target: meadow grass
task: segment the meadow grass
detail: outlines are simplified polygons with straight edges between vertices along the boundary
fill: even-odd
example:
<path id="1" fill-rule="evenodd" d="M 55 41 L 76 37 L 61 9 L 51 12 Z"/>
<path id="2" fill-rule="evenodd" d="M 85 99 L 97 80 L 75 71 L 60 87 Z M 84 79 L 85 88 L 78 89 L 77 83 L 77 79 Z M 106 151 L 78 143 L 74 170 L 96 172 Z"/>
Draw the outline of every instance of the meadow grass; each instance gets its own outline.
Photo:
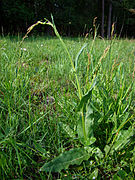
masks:
<path id="1" fill-rule="evenodd" d="M 78 60 L 78 65 L 77 74 L 81 89 L 82 94 L 86 94 L 92 82 L 95 73 L 98 80 L 92 92 L 91 102 L 89 102 L 92 113 L 93 122 L 92 127 L 95 139 L 94 146 L 99 147 L 98 152 L 94 152 L 90 158 L 79 165 L 75 165 L 69 166 L 69 168 L 58 173 L 39 171 L 43 164 L 51 160 L 60 154 L 73 148 L 83 147 L 78 138 L 77 130 L 79 115 L 77 108 L 80 102 L 74 73 L 66 52 L 57 37 L 30 37 L 26 39 L 20 48 L 21 37 L 0 37 L 0 126 L 0 169 L 1 179 L 94 179 L 92 178 L 101 179 L 107 178 L 112 179 L 134 179 L 135 167 L 134 129 L 135 125 L 135 85 L 134 81 L 135 71 L 135 40 L 121 39 L 114 39 L 113 41 L 103 40 L 97 38 L 92 46 L 93 40 L 90 38 L 62 38 L 73 60 L 85 42 L 87 45 L 83 50 Z M 108 51 L 104 57 L 105 49 L 109 47 Z M 111 148 L 107 149 L 109 145 Z"/>

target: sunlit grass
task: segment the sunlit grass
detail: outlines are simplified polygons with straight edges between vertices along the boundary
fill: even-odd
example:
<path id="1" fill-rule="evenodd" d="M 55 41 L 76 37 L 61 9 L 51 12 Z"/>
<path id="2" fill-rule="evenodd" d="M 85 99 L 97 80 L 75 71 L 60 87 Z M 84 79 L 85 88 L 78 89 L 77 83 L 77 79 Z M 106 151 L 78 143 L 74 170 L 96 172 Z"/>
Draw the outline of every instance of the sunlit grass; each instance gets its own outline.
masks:
<path id="1" fill-rule="evenodd" d="M 66 171 L 56 174 L 47 174 L 38 171 L 44 163 L 49 161 L 61 153 L 72 148 L 81 146 L 77 138 L 70 138 L 62 128 L 61 123 L 69 125 L 71 129 L 76 129 L 79 114 L 76 113 L 79 100 L 74 74 L 67 55 L 65 51 L 56 37 L 30 37 L 23 42 L 21 49 L 19 45 L 21 38 L 17 37 L 1 37 L 0 40 L 0 119 L 0 172 L 2 179 L 28 178 L 32 179 L 34 178 L 45 179 L 44 177 L 52 179 L 55 178 L 74 177 L 78 178 L 89 177 L 89 175 L 97 166 L 100 169 L 99 176 L 103 178 L 116 175 L 121 169 L 128 174 L 124 177 L 130 178 L 134 178 L 134 156 L 135 152 L 133 140 L 131 144 L 115 154 L 112 159 L 95 163 L 93 159 L 89 162 L 86 162 L 78 167 L 71 167 Z M 93 92 L 92 104 L 94 109 L 95 119 L 101 122 L 100 126 L 96 131 L 97 145 L 103 151 L 106 144 L 115 137 L 111 133 L 116 131 L 118 126 L 124 118 L 128 118 L 133 117 L 128 122 L 124 128 L 134 128 L 135 100 L 135 85 L 134 81 L 135 61 L 135 40 L 116 40 L 112 42 L 111 48 L 106 57 L 102 59 L 100 69 L 98 73 L 99 82 Z M 93 77 L 92 71 L 96 66 L 105 49 L 110 45 L 110 41 L 106 40 L 96 39 L 93 48 L 91 52 L 92 39 L 80 38 L 63 38 L 64 41 L 73 59 L 75 59 L 76 55 L 84 43 L 88 43 L 79 58 L 78 63 L 78 77 L 82 91 L 85 94 L 87 90 L 86 81 L 86 69 L 89 56 L 90 62 L 88 84 Z M 118 124 L 115 123 L 115 118 L 118 118 Z"/>

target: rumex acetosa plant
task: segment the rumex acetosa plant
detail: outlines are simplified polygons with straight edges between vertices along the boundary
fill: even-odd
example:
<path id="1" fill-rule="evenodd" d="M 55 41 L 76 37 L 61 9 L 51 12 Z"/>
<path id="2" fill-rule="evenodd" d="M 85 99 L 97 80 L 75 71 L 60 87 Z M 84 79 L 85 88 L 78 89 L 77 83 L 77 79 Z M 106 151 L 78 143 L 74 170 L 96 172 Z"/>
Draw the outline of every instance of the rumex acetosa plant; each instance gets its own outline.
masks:
<path id="1" fill-rule="evenodd" d="M 74 60 L 71 56 L 68 49 L 57 30 L 52 17 L 52 22 L 48 21 L 46 18 L 44 22 L 40 21 L 30 26 L 27 32 L 22 41 L 24 40 L 32 29 L 39 24 L 44 25 L 48 25 L 52 27 L 56 35 L 59 39 L 62 45 L 65 50 L 70 61 L 72 67 L 72 71 L 75 76 L 78 94 L 79 99 L 79 103 L 77 109 L 81 117 L 77 121 L 77 129 L 75 133 L 68 124 L 62 124 L 63 129 L 72 139 L 77 134 L 78 139 L 80 143 L 79 147 L 71 149 L 68 151 L 64 152 L 49 162 L 45 163 L 40 169 L 40 171 L 53 172 L 59 172 L 63 169 L 67 169 L 71 165 L 75 164 L 80 165 L 85 159 L 86 161 L 92 157 L 101 164 L 105 164 L 111 156 L 112 157 L 115 152 L 121 152 L 121 150 L 129 145 L 133 144 L 134 128 L 134 114 L 130 115 L 128 111 L 131 104 L 132 98 L 132 92 L 133 82 L 130 87 L 126 87 L 126 84 L 124 80 L 123 68 L 123 64 L 120 64 L 119 67 L 112 71 L 112 74 L 105 78 L 107 79 L 106 83 L 102 74 L 101 62 L 106 58 L 107 54 L 110 49 L 110 45 L 106 48 L 99 60 L 96 66 L 92 68 L 92 72 L 89 72 L 89 68 L 90 64 L 88 64 L 86 72 L 86 94 L 83 94 L 79 80 L 77 72 L 78 64 L 79 66 L 78 60 L 80 55 L 87 44 L 84 44 Z M 97 178 L 98 174 L 98 168 L 96 168 L 93 173 Z M 87 77 L 91 74 L 91 80 Z M 90 52 L 92 54 L 92 47 Z M 114 89 L 113 86 L 117 86 Z M 117 78 L 120 77 L 120 80 Z"/>

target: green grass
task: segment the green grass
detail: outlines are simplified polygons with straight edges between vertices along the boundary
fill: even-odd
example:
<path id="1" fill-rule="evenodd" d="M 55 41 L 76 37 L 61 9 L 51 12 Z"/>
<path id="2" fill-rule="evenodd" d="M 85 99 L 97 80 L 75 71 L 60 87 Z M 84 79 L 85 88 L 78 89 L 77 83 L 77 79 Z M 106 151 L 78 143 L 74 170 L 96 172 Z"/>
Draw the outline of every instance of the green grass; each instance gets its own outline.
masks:
<path id="1" fill-rule="evenodd" d="M 92 130 L 96 141 L 89 147 L 98 147 L 101 152 L 93 152 L 89 159 L 83 162 L 79 165 L 71 165 L 69 168 L 58 173 L 39 171 L 43 165 L 62 153 L 74 148 L 78 148 L 83 146 L 79 138 L 79 133 L 76 133 L 78 128 L 78 123 L 80 115 L 76 110 L 80 102 L 74 73 L 67 54 L 60 42 L 56 37 L 30 37 L 23 42 L 22 47 L 19 47 L 20 37 L 1 37 L 0 40 L 0 169 L 1 179 L 91 179 L 95 177 L 98 179 L 134 179 L 135 169 L 135 143 L 134 139 L 135 115 L 135 85 L 134 81 L 135 61 L 135 40 L 119 40 L 115 39 L 111 41 L 106 40 L 96 39 L 92 47 L 93 40 L 89 38 L 63 38 L 73 60 L 85 42 L 87 44 L 80 56 L 78 60 L 78 65 L 77 74 L 83 96 L 88 92 L 93 80 L 95 71 L 99 62 L 99 68 L 96 75 L 97 79 L 97 83 L 93 89 L 92 94 L 91 101 L 86 105 L 92 109 L 91 119 L 93 119 Z M 102 59 L 100 65 L 99 60 L 103 55 L 105 50 L 111 43 L 111 47 L 106 55 Z M 108 146 L 112 148 L 107 151 Z M 68 131 L 65 127 L 69 127 Z M 131 136 L 128 135 L 131 131 Z"/>

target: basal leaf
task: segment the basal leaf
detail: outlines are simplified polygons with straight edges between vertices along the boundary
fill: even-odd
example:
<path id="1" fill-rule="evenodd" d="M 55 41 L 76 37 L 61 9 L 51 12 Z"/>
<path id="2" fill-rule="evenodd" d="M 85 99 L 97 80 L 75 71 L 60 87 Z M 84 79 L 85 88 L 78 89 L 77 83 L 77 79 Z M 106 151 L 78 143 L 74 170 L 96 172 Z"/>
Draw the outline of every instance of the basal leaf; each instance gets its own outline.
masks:
<path id="1" fill-rule="evenodd" d="M 92 137 L 93 135 L 93 130 L 94 118 L 92 117 L 93 111 L 93 110 L 90 105 L 86 107 L 86 113 L 85 120 L 85 124 L 86 136 L 88 137 Z"/>
<path id="2" fill-rule="evenodd" d="M 66 169 L 70 166 L 68 165 L 72 165 L 76 164 L 79 165 L 81 164 L 83 160 L 88 160 L 90 156 L 90 154 L 89 154 L 82 148 L 75 148 L 77 149 L 72 149 L 61 154 L 57 157 L 53 159 L 53 160 L 49 162 L 44 164 L 41 168 L 40 171 L 53 172 L 59 172 L 63 169 Z"/>
<path id="3" fill-rule="evenodd" d="M 82 118 L 81 116 L 78 122 L 77 130 L 78 136 L 81 141 L 84 145 L 88 145 L 93 144 L 96 140 L 94 137 L 93 130 L 94 121 L 93 114 L 93 110 L 90 104 L 88 104 L 84 107 L 82 108 L 85 108 L 84 115 L 85 130 L 86 134 L 86 138 L 84 138 L 83 127 L 82 121 L 81 117 Z M 94 139 L 90 139 L 93 137 Z"/>
<path id="4" fill-rule="evenodd" d="M 83 144 L 84 144 L 84 136 L 83 132 L 82 119 L 81 118 L 83 117 L 80 117 L 78 121 L 77 130 L 78 137 Z"/>
<path id="5" fill-rule="evenodd" d="M 89 146 L 95 142 L 96 140 L 97 139 L 93 136 L 93 132 L 92 127 L 93 122 L 91 122 L 91 119 L 85 119 L 86 134 L 87 139 L 85 140 L 84 141 L 84 137 L 82 123 L 81 117 L 78 122 L 77 131 L 79 140 L 80 140 L 83 145 Z"/>

